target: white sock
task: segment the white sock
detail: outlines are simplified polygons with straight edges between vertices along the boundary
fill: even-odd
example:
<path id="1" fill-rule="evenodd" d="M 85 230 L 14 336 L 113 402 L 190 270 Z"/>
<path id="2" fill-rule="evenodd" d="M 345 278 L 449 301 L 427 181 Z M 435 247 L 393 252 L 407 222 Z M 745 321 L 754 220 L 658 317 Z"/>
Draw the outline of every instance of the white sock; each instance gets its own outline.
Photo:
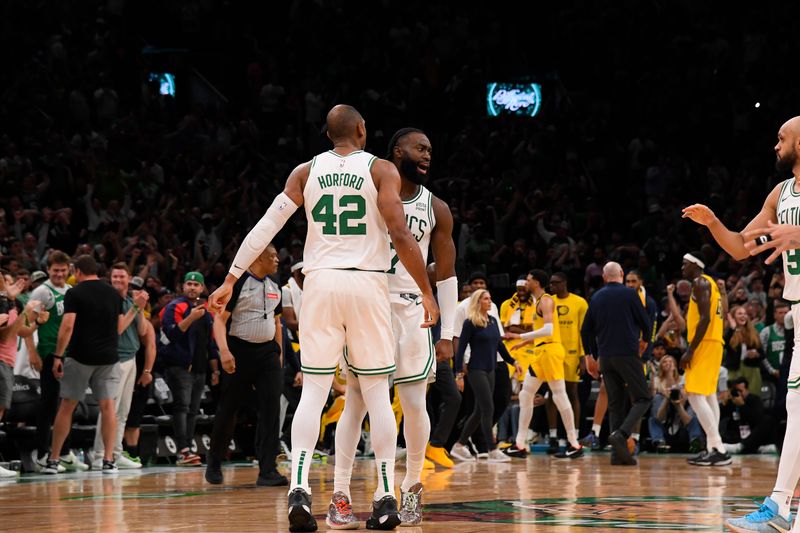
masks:
<path id="1" fill-rule="evenodd" d="M 718 419 L 709 403 L 707 396 L 695 393 L 689 393 L 688 398 L 689 402 L 697 417 L 706 435 L 707 441 L 707 451 L 710 452 L 714 449 L 724 452 L 724 445 L 720 436 L 718 426 Z M 716 401 L 715 393 L 714 397 Z"/>
<path id="2" fill-rule="evenodd" d="M 592 427 L 592 432 L 595 436 L 599 436 L 601 431 L 601 424 L 593 424 Z"/>
<path id="3" fill-rule="evenodd" d="M 536 393 L 541 385 L 541 381 L 536 377 L 530 375 L 530 373 L 526 373 L 522 388 L 519 394 L 519 403 L 520 409 L 518 423 L 518 430 L 516 438 L 516 446 L 520 449 L 527 449 L 527 434 L 533 414 L 534 406 L 533 404 Z"/>
<path id="4" fill-rule="evenodd" d="M 319 437 L 321 413 L 327 400 L 333 379 L 333 374 L 324 375 L 304 374 L 303 386 L 300 400 L 293 421 L 291 433 L 292 437 L 292 467 L 289 491 L 299 487 L 311 495 L 311 490 L 308 482 L 309 472 L 312 462 L 314 449 Z"/>
<path id="5" fill-rule="evenodd" d="M 553 400 L 558 410 L 566 431 L 569 444 L 574 448 L 580 448 L 574 422 L 574 412 L 568 397 L 564 380 L 555 380 L 548 383 L 553 395 Z M 556 430 L 551 430 L 552 437 Z"/>
<path id="6" fill-rule="evenodd" d="M 356 451 L 361 435 L 361 428 L 366 412 L 366 407 L 363 401 L 357 378 L 352 374 L 348 376 L 345 397 L 345 407 L 337 423 L 335 437 L 335 453 L 334 492 L 343 492 L 350 500 L 350 482 Z"/>
<path id="7" fill-rule="evenodd" d="M 784 517 L 788 516 L 792 496 L 800 478 L 800 390 L 790 388 L 786 396 L 787 419 L 787 427 L 779 462 L 777 479 L 771 497 L 779 506 L 779 513 Z M 800 356 L 797 352 L 797 345 L 795 345 L 795 356 Z M 790 372 L 790 383 L 793 376 Z M 793 358 L 792 365 L 795 362 Z"/>
<path id="8" fill-rule="evenodd" d="M 549 429 L 549 438 L 557 438 L 557 428 L 555 429 Z M 554 400 L 555 402 L 555 397 Z"/>
<path id="9" fill-rule="evenodd" d="M 394 465 L 396 450 L 397 431 L 395 420 L 390 401 L 388 376 L 358 376 L 362 397 L 367 407 L 369 415 L 371 444 L 375 453 L 376 466 L 379 478 L 374 497 L 375 502 L 388 494 L 394 496 Z"/>
<path id="10" fill-rule="evenodd" d="M 426 407 L 426 401 L 427 381 L 423 380 L 414 383 L 402 384 L 397 387 L 404 418 L 404 436 L 407 450 L 406 465 L 406 474 L 401 486 L 402 491 L 407 491 L 417 483 L 421 482 L 421 476 L 424 465 L 426 446 L 430 436 L 431 427 Z"/>

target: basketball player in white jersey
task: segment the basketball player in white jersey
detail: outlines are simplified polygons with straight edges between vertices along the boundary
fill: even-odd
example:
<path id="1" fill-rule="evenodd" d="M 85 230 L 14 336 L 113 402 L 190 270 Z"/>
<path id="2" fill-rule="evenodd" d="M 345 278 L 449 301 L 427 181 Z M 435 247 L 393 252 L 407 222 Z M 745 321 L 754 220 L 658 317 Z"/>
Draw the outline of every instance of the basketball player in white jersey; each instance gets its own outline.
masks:
<path id="1" fill-rule="evenodd" d="M 795 324 L 800 323 L 800 265 L 800 181 L 800 117 L 794 117 L 781 126 L 775 148 L 777 169 L 782 172 L 792 172 L 794 177 L 779 183 L 768 196 L 761 210 L 741 233 L 728 230 L 707 206 L 698 203 L 683 209 L 683 216 L 708 227 L 718 244 L 735 259 L 741 260 L 769 249 L 774 250 L 767 260 L 770 264 L 782 254 L 785 281 L 783 298 L 795 302 L 791 309 Z M 800 352 L 800 328 L 796 327 L 793 357 L 788 378 L 787 407 L 787 426 L 775 485 L 772 493 L 757 511 L 737 519 L 729 519 L 725 524 L 735 532 L 764 532 L 789 531 L 791 524 L 790 503 L 800 476 Z M 793 531 L 800 531 L 800 524 L 796 523 Z"/>
<path id="2" fill-rule="evenodd" d="M 394 490 L 396 428 L 389 398 L 388 375 L 395 371 L 393 345 L 386 340 L 393 338 L 387 275 L 391 262 L 389 235 L 399 258 L 417 285 L 425 312 L 422 327 L 430 327 L 438 321 L 439 314 L 419 248 L 406 223 L 400 195 L 400 177 L 394 165 L 363 151 L 366 140 L 365 121 L 353 107 L 338 104 L 327 115 L 328 136 L 335 147 L 294 168 L 283 190 L 242 243 L 224 283 L 209 299 L 212 310 L 221 310 L 229 299 L 234 284 L 297 209 L 304 204 L 308 225 L 304 254 L 304 298 L 299 319 L 304 334 L 301 338 L 301 368 L 304 374 L 302 393 L 292 427 L 292 468 L 288 501 L 290 531 L 317 531 L 317 525 L 311 511 L 311 491 L 308 480 L 313 450 L 318 438 L 321 412 L 328 397 L 338 362 L 347 345 L 347 365 L 358 378 L 363 399 L 370 416 L 372 445 L 376 456 L 378 483 L 367 528 L 389 530 L 400 524 Z"/>
<path id="3" fill-rule="evenodd" d="M 388 274 L 392 313 L 396 369 L 394 376 L 404 417 L 404 435 L 407 448 L 406 475 L 401 485 L 401 500 L 400 517 L 403 526 L 416 526 L 422 522 L 421 477 L 430 430 L 430 422 L 426 408 L 426 390 L 430 379 L 434 377 L 437 360 L 453 357 L 453 323 L 457 301 L 458 284 L 455 272 L 455 247 L 452 237 L 453 220 L 448 204 L 434 196 L 425 186 L 433 149 L 428 138 L 420 129 L 404 128 L 394 134 L 389 143 L 387 156 L 399 170 L 402 182 L 401 193 L 406 222 L 426 260 L 430 244 L 434 253 L 438 296 L 442 319 L 442 335 L 434 350 L 430 330 L 418 328 L 423 316 L 418 288 L 413 278 L 394 253 Z M 366 409 L 357 380 L 348 377 L 345 407 L 336 428 L 336 463 L 333 496 L 325 523 L 333 529 L 350 529 L 358 526 L 358 520 L 352 513 L 349 488 L 354 458 Z"/>

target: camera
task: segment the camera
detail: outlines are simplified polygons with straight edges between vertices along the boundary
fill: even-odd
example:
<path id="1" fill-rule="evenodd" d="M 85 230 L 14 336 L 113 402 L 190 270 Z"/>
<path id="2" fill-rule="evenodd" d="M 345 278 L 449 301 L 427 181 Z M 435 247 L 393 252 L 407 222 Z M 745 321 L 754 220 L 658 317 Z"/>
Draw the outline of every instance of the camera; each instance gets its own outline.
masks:
<path id="1" fill-rule="evenodd" d="M 0 314 L 8 314 L 14 307 L 14 302 L 7 297 L 3 294 L 0 294 Z"/>
<path id="2" fill-rule="evenodd" d="M 674 388 L 670 390 L 670 396 L 669 396 L 671 401 L 675 402 L 680 400 L 680 389 Z"/>
<path id="3" fill-rule="evenodd" d="M 731 393 L 730 393 L 732 398 L 735 398 L 740 396 L 740 392 L 739 389 L 734 387 L 735 388 L 731 389 Z"/>

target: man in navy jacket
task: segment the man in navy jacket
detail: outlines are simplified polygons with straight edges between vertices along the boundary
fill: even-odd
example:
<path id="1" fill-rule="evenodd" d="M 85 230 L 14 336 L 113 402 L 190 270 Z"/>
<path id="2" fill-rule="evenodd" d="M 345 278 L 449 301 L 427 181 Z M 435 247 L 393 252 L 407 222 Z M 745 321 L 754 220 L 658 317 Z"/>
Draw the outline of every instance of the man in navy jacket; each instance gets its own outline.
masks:
<path id="1" fill-rule="evenodd" d="M 184 276 L 183 295 L 170 302 L 161 312 L 161 333 L 158 346 L 158 361 L 163 370 L 166 381 L 173 395 L 173 418 L 174 436 L 178 450 L 177 464 L 181 466 L 196 466 L 201 464 L 200 457 L 192 453 L 190 447 L 195 427 L 195 420 L 206 381 L 206 375 L 210 360 L 212 368 L 212 385 L 217 383 L 219 378 L 218 361 L 218 350 L 212 335 L 213 318 L 201 302 L 200 297 L 204 289 L 204 276 L 197 272 L 189 272 Z"/>
<path id="2" fill-rule="evenodd" d="M 633 431 L 636 423 L 647 411 L 651 402 L 651 396 L 645 378 L 643 365 L 640 355 L 647 347 L 647 341 L 651 338 L 652 322 L 636 291 L 623 285 L 623 272 L 619 263 L 609 262 L 603 268 L 604 287 L 595 294 L 591 300 L 582 326 L 581 335 L 587 354 L 587 370 L 595 377 L 602 373 L 608 396 L 610 428 L 612 432 L 608 439 L 613 448 L 611 462 L 615 464 L 635 465 L 635 461 L 627 447 L 627 439 Z M 632 399 L 631 410 L 625 415 L 625 400 L 628 393 Z"/>

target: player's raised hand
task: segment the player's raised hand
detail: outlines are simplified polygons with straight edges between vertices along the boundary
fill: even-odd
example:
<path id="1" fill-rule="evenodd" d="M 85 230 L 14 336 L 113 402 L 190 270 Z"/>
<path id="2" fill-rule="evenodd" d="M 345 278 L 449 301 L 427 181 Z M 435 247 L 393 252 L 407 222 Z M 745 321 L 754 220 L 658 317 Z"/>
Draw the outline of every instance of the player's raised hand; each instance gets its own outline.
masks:
<path id="1" fill-rule="evenodd" d="M 423 328 L 429 328 L 434 326 L 439 321 L 440 311 L 438 305 L 432 294 L 422 295 L 422 304 L 425 311 L 425 322 L 420 326 Z"/>
<path id="2" fill-rule="evenodd" d="M 742 232 L 745 247 L 752 256 L 758 255 L 766 251 L 772 250 L 771 255 L 764 261 L 768 264 L 772 263 L 785 251 L 800 249 L 800 226 L 793 225 L 776 224 L 769 220 L 766 228 L 754 229 Z"/>
<path id="3" fill-rule="evenodd" d="M 702 204 L 694 204 L 686 207 L 682 210 L 682 218 L 688 218 L 697 223 L 706 226 L 710 225 L 716 218 L 714 212 L 706 206 Z"/>
<path id="4" fill-rule="evenodd" d="M 210 311 L 216 313 L 220 312 L 226 307 L 232 296 L 234 283 L 229 283 L 227 279 L 209 296 L 208 303 Z"/>

